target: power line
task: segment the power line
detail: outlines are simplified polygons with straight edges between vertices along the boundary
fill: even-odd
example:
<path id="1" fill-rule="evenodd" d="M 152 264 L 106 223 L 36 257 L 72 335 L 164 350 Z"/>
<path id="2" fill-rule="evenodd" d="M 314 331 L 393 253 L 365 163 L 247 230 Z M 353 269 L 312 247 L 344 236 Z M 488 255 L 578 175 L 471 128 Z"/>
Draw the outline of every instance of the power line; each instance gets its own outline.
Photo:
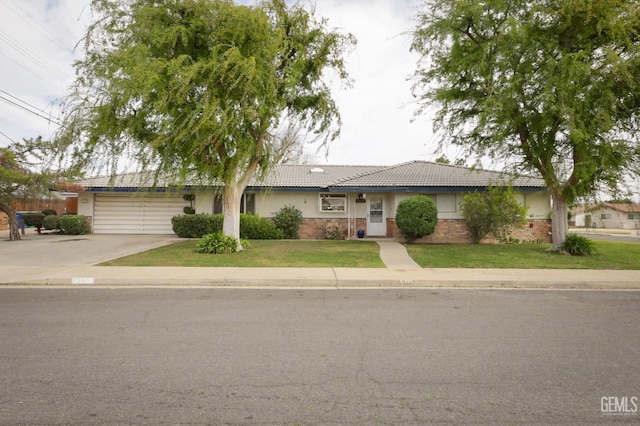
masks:
<path id="1" fill-rule="evenodd" d="M 18 8 L 21 12 L 21 13 L 16 12 L 10 5 L 5 5 L 24 21 L 37 31 L 48 39 L 53 43 L 64 49 L 73 53 L 73 50 L 68 48 L 64 43 L 32 17 L 32 16 L 19 5 L 12 0 L 10 0 L 14 7 Z"/>
<path id="2" fill-rule="evenodd" d="M 9 56 L 2 52 L 0 52 L 0 54 L 16 64 L 17 65 L 36 77 L 44 82 L 48 84 L 52 87 L 61 92 L 65 92 L 65 89 L 55 85 L 49 80 L 34 72 L 32 70 L 21 64 Z"/>
<path id="3" fill-rule="evenodd" d="M 50 117 L 52 115 L 46 111 L 31 104 L 27 102 L 22 99 L 15 96 L 1 89 L 0 88 L 0 93 L 2 93 L 14 99 L 15 100 L 20 102 L 28 106 L 33 109 L 38 111 L 44 114 L 49 114 Z"/>
<path id="4" fill-rule="evenodd" d="M 4 136 L 7 139 L 11 142 L 15 144 L 16 143 L 18 143 L 3 132 L 1 131 L 0 130 L 0 135 Z"/>
<path id="5" fill-rule="evenodd" d="M 61 127 L 62 124 L 57 117 L 56 119 L 50 115 L 48 116 L 39 113 L 40 110 L 23 101 L 20 100 L 20 102 L 23 102 L 31 107 L 36 109 L 38 111 L 34 111 L 20 104 L 9 99 L 2 95 L 0 95 L 0 99 L 21 109 L 46 120 Z M 14 97 L 11 94 L 10 96 Z M 43 112 L 45 114 L 47 113 Z M 7 92 L 2 92 L 5 93 Z"/>
<path id="6" fill-rule="evenodd" d="M 4 33 L 0 32 L 0 39 L 4 40 L 6 43 L 20 54 L 25 57 L 45 71 L 55 77 L 59 80 L 63 82 L 65 81 L 65 77 L 60 73 L 52 67 L 38 59 L 38 57 L 26 48 L 22 46 Z"/>

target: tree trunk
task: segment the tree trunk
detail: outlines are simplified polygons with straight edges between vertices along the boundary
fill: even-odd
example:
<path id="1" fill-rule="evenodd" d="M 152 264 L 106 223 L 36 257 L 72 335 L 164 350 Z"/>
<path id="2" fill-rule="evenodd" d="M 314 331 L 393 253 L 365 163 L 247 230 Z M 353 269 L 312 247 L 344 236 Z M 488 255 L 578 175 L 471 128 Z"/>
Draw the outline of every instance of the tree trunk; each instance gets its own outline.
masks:
<path id="1" fill-rule="evenodd" d="M 4 212 L 8 216 L 9 228 L 9 240 L 12 241 L 20 240 L 21 238 L 19 232 L 18 224 L 17 220 L 16 213 L 12 207 L 8 204 L 4 203 L 0 203 L 0 211 Z"/>
<path id="2" fill-rule="evenodd" d="M 552 246 L 550 250 L 555 251 L 559 251 L 561 246 L 565 241 L 568 230 L 568 204 L 566 198 L 560 194 L 554 192 L 552 195 L 553 204 L 552 223 Z"/>
<path id="3" fill-rule="evenodd" d="M 240 237 L 240 205 L 242 194 L 244 190 L 241 184 L 234 182 L 229 183 L 225 183 L 223 213 L 224 217 L 223 222 L 223 227 L 222 231 L 224 235 L 231 236 L 239 241 Z M 242 246 L 238 248 L 242 251 Z"/>

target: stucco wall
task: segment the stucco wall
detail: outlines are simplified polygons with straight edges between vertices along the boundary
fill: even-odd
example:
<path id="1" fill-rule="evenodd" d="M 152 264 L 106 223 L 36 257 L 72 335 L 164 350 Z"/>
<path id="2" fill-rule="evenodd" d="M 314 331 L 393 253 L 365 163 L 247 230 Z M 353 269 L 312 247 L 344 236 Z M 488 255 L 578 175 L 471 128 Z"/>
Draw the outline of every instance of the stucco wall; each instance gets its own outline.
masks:
<path id="1" fill-rule="evenodd" d="M 629 213 L 620 211 L 605 207 L 601 207 L 585 213 L 585 215 L 591 215 L 591 226 L 595 226 L 596 228 L 619 229 L 640 229 L 640 221 L 629 220 Z M 600 217 L 604 214 L 608 214 L 611 218 L 603 219 Z"/>
<path id="2" fill-rule="evenodd" d="M 83 192 L 78 194 L 78 214 L 83 215 L 89 217 L 93 217 L 94 213 L 94 200 L 95 194 L 93 193 Z"/>
<path id="3" fill-rule="evenodd" d="M 401 239 L 402 237 L 395 225 L 395 217 L 397 206 L 401 201 L 415 195 L 411 193 L 366 193 L 366 203 L 356 203 L 357 193 L 348 193 L 346 199 L 346 211 L 322 211 L 320 207 L 320 192 L 269 191 L 255 194 L 255 213 L 263 217 L 273 217 L 284 205 L 291 204 L 301 210 L 305 219 L 301 227 L 300 232 L 302 238 L 324 238 L 327 225 L 335 222 L 344 228 L 346 234 L 349 229 L 351 237 L 355 237 L 358 229 L 366 230 L 369 201 L 373 196 L 382 196 L 384 200 L 384 217 L 388 236 Z M 439 211 L 439 223 L 434 236 L 426 238 L 425 242 L 469 242 L 468 234 L 459 206 L 465 194 L 430 194 L 437 204 L 443 203 L 456 211 Z M 548 220 L 551 209 L 548 193 L 528 193 L 518 195 L 519 200 L 529 208 L 528 218 L 532 226 L 524 230 L 524 234 L 514 238 L 523 239 L 546 239 Z M 197 213 L 213 213 L 214 196 L 212 192 L 196 192 L 195 207 Z M 95 193 L 79 193 L 78 213 L 93 218 Z"/>

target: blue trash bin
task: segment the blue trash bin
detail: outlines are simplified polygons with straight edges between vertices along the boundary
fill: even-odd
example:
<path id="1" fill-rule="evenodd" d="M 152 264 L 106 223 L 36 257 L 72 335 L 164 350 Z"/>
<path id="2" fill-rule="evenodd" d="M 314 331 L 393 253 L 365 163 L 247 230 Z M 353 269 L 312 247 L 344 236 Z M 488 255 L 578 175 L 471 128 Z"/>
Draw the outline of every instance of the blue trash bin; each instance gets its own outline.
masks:
<path id="1" fill-rule="evenodd" d="M 22 217 L 23 213 L 22 212 L 18 212 L 16 213 L 18 229 L 22 230 L 24 232 L 25 227 L 24 224 Z"/>

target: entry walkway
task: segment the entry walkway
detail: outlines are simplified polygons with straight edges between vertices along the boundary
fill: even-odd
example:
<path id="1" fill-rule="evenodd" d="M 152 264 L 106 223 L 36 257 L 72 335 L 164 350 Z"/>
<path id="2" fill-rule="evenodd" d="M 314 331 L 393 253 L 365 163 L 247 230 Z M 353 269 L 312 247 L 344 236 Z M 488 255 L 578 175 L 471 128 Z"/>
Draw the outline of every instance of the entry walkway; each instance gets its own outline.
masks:
<path id="1" fill-rule="evenodd" d="M 421 266 L 416 263 L 408 254 L 404 245 L 392 240 L 377 240 L 377 242 L 380 247 L 380 255 L 381 259 L 387 268 L 402 270 L 410 270 L 421 269 Z"/>

